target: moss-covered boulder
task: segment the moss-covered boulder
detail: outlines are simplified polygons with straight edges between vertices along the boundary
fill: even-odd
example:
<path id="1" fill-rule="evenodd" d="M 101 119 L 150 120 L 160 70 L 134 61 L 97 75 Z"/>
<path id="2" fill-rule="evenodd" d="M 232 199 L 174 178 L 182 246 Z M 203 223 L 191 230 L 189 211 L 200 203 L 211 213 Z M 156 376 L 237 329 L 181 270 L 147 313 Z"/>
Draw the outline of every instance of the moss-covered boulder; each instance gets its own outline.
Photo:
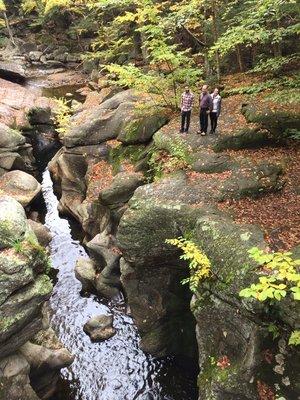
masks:
<path id="1" fill-rule="evenodd" d="M 146 95 L 140 94 L 131 89 L 117 93 L 106 99 L 100 104 L 93 107 L 84 107 L 77 112 L 71 119 L 71 123 L 70 127 L 66 133 L 61 139 L 66 147 L 71 147 L 83 145 L 95 145 L 116 138 L 125 144 L 136 144 L 150 141 L 152 135 L 168 121 L 167 115 L 164 109 L 161 109 L 149 104 L 149 99 Z"/>
<path id="2" fill-rule="evenodd" d="M 0 197 L 0 240 L 1 244 L 0 251 L 0 357 L 4 357 L 12 353 L 33 336 L 42 328 L 42 317 L 41 310 L 44 303 L 50 296 L 52 289 L 52 285 L 48 276 L 45 274 L 48 268 L 48 257 L 44 249 L 39 245 L 36 237 L 28 224 L 25 213 L 21 205 L 12 198 L 8 197 Z"/>
<path id="3" fill-rule="evenodd" d="M 138 110 L 132 118 L 123 128 L 117 139 L 121 142 L 127 145 L 132 144 L 146 143 L 150 141 L 155 132 L 159 130 L 163 125 L 167 123 L 169 119 L 167 115 L 165 110 L 153 106 L 149 109 L 145 108 L 145 110 Z"/>
<path id="4" fill-rule="evenodd" d="M 212 274 L 210 278 L 200 284 L 191 304 L 191 308 L 195 316 L 197 323 L 196 331 L 198 344 L 200 373 L 198 380 L 200 398 L 216 400 L 226 399 L 231 400 L 239 399 L 256 400 L 258 396 L 258 386 L 260 381 L 264 379 L 276 381 L 281 393 L 295 395 L 295 381 L 288 390 L 273 370 L 274 366 L 272 361 L 266 361 L 263 355 L 267 348 L 274 347 L 274 351 L 280 352 L 268 334 L 268 319 L 275 315 L 279 316 L 274 307 L 270 308 L 268 303 L 261 303 L 253 299 L 240 299 L 239 291 L 257 281 L 257 266 L 249 257 L 247 251 L 254 246 L 265 249 L 266 245 L 263 238 L 263 232 L 255 226 L 239 225 L 222 215 L 208 215 L 198 218 L 194 233 L 194 240 L 209 258 L 211 262 Z M 297 358 L 297 352 L 285 350 L 285 354 L 289 353 L 284 362 L 287 375 L 293 372 L 291 368 Z M 281 322 L 288 322 L 281 314 Z M 291 309 L 296 308 L 290 304 Z"/>
<path id="5" fill-rule="evenodd" d="M 246 117 L 247 122 L 259 124 L 262 128 L 267 130 L 273 135 L 277 137 L 282 136 L 285 131 L 289 129 L 300 130 L 300 115 L 292 111 L 275 111 L 268 107 L 260 108 L 256 105 L 252 103 L 248 104 L 244 104 L 242 107 L 242 114 Z"/>
<path id="6" fill-rule="evenodd" d="M 257 128 L 244 128 L 232 134 L 223 135 L 219 136 L 215 142 L 212 147 L 216 152 L 220 152 L 229 149 L 237 150 L 249 148 L 258 148 L 270 142 L 270 138 L 268 132 L 264 130 Z"/>
<path id="7" fill-rule="evenodd" d="M 25 233 L 27 229 L 27 222 L 25 212 L 21 204 L 17 202 L 14 198 L 8 196 L 4 196 L 0 195 L 0 211 L 1 209 L 0 218 L 0 250 L 6 247 L 10 247 L 19 240 L 24 238 Z"/>
<path id="8" fill-rule="evenodd" d="M 135 190 L 144 183 L 145 180 L 142 174 L 133 172 L 131 173 L 123 172 L 119 172 L 113 179 L 112 183 L 106 188 L 105 188 L 100 192 L 99 199 L 102 203 L 106 205 L 110 205 L 122 203 L 126 203 L 132 196 Z"/>

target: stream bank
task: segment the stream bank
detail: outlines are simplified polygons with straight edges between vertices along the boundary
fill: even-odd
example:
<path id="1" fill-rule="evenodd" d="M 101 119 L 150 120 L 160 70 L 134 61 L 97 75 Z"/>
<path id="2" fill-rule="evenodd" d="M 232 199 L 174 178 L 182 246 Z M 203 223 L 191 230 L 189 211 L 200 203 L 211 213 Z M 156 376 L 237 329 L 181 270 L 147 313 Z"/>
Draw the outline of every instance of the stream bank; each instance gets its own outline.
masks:
<path id="1" fill-rule="evenodd" d="M 281 191 L 284 185 L 284 163 L 235 156 L 224 151 L 271 146 L 281 123 L 273 112 L 261 114 L 251 106 L 246 109 L 257 122 L 262 117 L 261 127 L 203 138 L 193 135 L 183 137 L 174 133 L 167 110 L 152 108 L 146 95 L 105 86 L 100 92 L 92 91 L 83 105 L 71 118 L 69 130 L 60 139 L 63 145 L 49 164 L 56 191 L 59 195 L 59 205 L 53 194 L 48 172 L 44 173 L 44 192 L 48 210 L 46 222 L 60 240 L 53 240 L 53 262 L 59 270 L 59 278 L 50 301 L 52 311 L 51 320 L 64 345 L 75 351 L 76 359 L 69 369 L 63 370 L 59 396 L 70 399 L 96 399 L 100 390 L 110 396 L 121 395 L 136 399 L 169 399 L 196 398 L 195 383 L 180 357 L 197 357 L 196 345 L 198 346 L 200 371 L 198 385 L 200 399 L 256 400 L 261 383 L 266 382 L 287 398 L 298 396 L 296 360 L 297 352 L 292 353 L 285 337 L 274 342 L 268 331 L 268 311 L 258 305 L 242 301 L 236 294 L 255 279 L 254 264 L 249 261 L 247 250 L 253 246 L 268 248 L 262 227 L 238 223 L 218 206 L 222 202 L 249 198 L 262 198 Z M 179 282 L 188 276 L 188 268 L 179 258 L 180 253 L 166 244 L 164 240 L 182 235 L 192 235 L 194 241 L 203 248 L 211 261 L 215 278 L 198 288 L 190 306 L 191 292 Z M 85 322 L 81 316 L 90 317 L 93 312 L 113 313 L 118 334 L 102 344 L 93 344 L 80 328 Z M 67 222 L 58 217 L 56 205 L 63 214 L 76 219 L 84 231 L 86 248 L 92 258 L 88 261 L 85 251 L 78 241 L 72 239 Z M 285 301 L 277 311 L 279 323 L 286 332 L 297 327 L 297 315 Z M 80 257 L 79 264 L 91 271 L 90 281 L 80 279 L 92 294 L 79 295 L 81 287 L 74 274 L 75 258 Z M 120 291 L 124 292 L 135 324 L 141 337 L 141 341 L 123 302 L 113 299 Z M 273 372 L 279 357 L 284 367 L 282 376 Z M 269 349 L 273 355 L 271 364 L 264 355 Z M 178 358 L 156 359 L 151 357 L 167 357 L 176 354 Z M 95 380 L 94 366 L 102 375 Z M 86 366 L 90 380 L 80 366 Z M 146 356 L 138 347 L 153 356 Z M 114 376 L 110 383 L 111 368 Z M 266 132 L 269 122 L 272 129 Z"/>

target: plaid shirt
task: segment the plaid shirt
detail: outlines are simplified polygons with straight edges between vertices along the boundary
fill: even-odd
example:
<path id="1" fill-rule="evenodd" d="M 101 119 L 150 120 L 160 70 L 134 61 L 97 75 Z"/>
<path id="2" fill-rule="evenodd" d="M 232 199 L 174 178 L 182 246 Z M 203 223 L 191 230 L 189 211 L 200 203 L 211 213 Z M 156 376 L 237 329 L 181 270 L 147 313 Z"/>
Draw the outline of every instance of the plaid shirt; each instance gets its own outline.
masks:
<path id="1" fill-rule="evenodd" d="M 185 112 L 187 111 L 191 111 L 193 105 L 194 99 L 194 95 L 190 92 L 185 92 L 182 94 L 181 101 L 181 111 Z"/>

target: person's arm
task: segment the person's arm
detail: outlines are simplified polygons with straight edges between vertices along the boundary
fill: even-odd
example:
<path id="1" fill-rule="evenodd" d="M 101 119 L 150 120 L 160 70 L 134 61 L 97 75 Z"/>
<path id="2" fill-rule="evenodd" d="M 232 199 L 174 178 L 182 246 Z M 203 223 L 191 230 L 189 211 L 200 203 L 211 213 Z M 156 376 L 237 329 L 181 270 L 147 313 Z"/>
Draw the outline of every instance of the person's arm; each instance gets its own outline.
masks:
<path id="1" fill-rule="evenodd" d="M 209 111 L 212 112 L 213 108 L 213 102 L 212 97 L 209 93 Z"/>
<path id="2" fill-rule="evenodd" d="M 220 116 L 221 112 L 221 108 L 222 98 L 220 97 L 218 105 L 218 118 Z"/>
<path id="3" fill-rule="evenodd" d="M 183 103 L 183 95 L 182 93 L 180 105 L 180 109 L 182 109 Z"/>

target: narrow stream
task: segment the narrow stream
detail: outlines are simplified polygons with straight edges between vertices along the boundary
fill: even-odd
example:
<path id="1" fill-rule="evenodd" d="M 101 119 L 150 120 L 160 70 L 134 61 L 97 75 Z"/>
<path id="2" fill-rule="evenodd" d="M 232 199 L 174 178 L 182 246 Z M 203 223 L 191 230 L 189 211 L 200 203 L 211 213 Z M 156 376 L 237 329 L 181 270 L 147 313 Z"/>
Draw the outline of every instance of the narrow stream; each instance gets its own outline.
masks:
<path id="1" fill-rule="evenodd" d="M 88 257 L 83 247 L 79 241 L 73 239 L 71 229 L 68 221 L 60 217 L 57 210 L 58 201 L 53 192 L 52 181 L 48 170 L 44 170 L 42 186 L 47 210 L 45 224 L 52 231 L 51 255 L 53 267 L 58 270 L 57 282 L 50 300 L 51 325 L 58 335 L 63 344 L 75 355 L 75 361 L 69 368 L 62 370 L 59 394 L 55 395 L 55 400 L 193 400 L 197 399 L 195 379 L 195 374 L 185 365 L 172 358 L 158 360 L 142 352 L 138 347 L 139 337 L 132 320 L 126 313 L 126 306 L 122 301 L 118 303 L 106 302 L 93 295 L 86 297 L 80 295 L 81 285 L 74 276 L 74 269 L 76 261 L 79 257 Z M 82 328 L 84 324 L 91 316 L 111 312 L 114 316 L 114 325 L 117 330 L 117 334 L 107 341 L 100 343 L 92 343 Z"/>

